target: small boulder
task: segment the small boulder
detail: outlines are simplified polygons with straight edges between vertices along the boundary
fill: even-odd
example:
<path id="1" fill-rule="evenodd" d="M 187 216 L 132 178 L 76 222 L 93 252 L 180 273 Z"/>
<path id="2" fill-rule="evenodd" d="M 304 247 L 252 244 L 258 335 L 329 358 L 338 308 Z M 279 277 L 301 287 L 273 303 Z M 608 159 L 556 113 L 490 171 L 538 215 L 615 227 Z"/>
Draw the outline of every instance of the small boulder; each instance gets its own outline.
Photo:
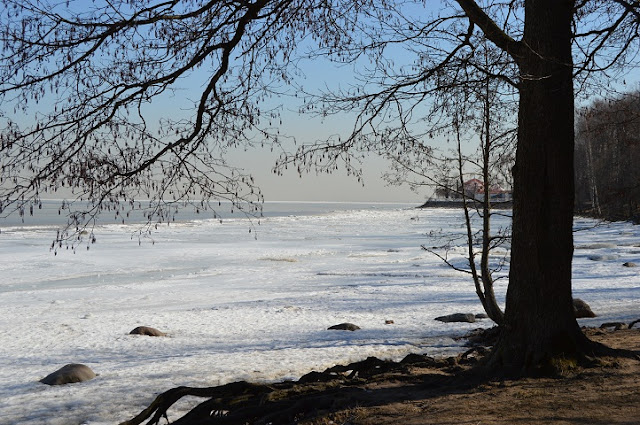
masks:
<path id="1" fill-rule="evenodd" d="M 81 364 L 67 364 L 58 370 L 41 379 L 40 382 L 49 385 L 61 385 L 71 383 L 83 382 L 95 378 L 96 374 L 88 366 Z"/>
<path id="2" fill-rule="evenodd" d="M 385 324 L 388 325 L 396 323 L 394 321 L 394 320 L 387 319 L 386 321 L 385 319 Z"/>
<path id="3" fill-rule="evenodd" d="M 483 313 L 477 313 L 479 314 L 475 314 L 475 319 L 487 319 L 490 317 L 487 314 Z"/>
<path id="4" fill-rule="evenodd" d="M 335 325 L 328 328 L 328 330 L 340 330 L 355 331 L 361 329 L 361 328 L 354 324 L 350 323 L 340 323 L 342 324 Z"/>
<path id="5" fill-rule="evenodd" d="M 432 367 L 437 367 L 439 361 L 434 358 L 426 355 L 422 355 L 413 353 L 410 353 L 401 360 L 400 364 L 410 365 L 415 364 L 425 364 Z"/>
<path id="6" fill-rule="evenodd" d="M 590 255 L 589 254 L 588 259 L 592 261 L 610 261 L 619 259 L 618 255 L 612 254 L 593 254 L 595 255 Z"/>
<path id="7" fill-rule="evenodd" d="M 575 298 L 577 299 L 573 299 L 573 303 L 574 313 L 576 318 L 592 318 L 597 316 L 591 309 L 589 305 L 585 301 Z"/>
<path id="8" fill-rule="evenodd" d="M 156 329 L 151 327 L 143 326 L 139 326 L 132 330 L 129 334 L 134 335 L 158 336 L 166 336 L 167 334 Z"/>
<path id="9" fill-rule="evenodd" d="M 474 323 L 476 319 L 475 315 L 470 313 L 464 314 L 466 313 L 456 313 L 454 314 L 437 317 L 433 320 L 435 320 L 447 323 L 455 322 L 459 322 Z"/>
<path id="10" fill-rule="evenodd" d="M 637 264 L 633 262 L 626 262 L 622 264 L 624 265 L 622 266 L 629 267 L 637 267 Z"/>

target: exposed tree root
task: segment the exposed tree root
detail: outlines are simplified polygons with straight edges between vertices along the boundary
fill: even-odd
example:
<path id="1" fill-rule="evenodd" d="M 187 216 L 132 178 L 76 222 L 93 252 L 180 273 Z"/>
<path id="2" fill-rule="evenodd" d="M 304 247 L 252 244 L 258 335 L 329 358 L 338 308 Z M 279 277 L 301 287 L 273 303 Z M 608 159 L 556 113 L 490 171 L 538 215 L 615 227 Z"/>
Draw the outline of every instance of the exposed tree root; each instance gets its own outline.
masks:
<path id="1" fill-rule="evenodd" d="M 427 356 L 411 354 L 400 362 L 385 361 L 372 357 L 360 362 L 332 367 L 322 372 L 311 372 L 296 382 L 284 382 L 268 385 L 237 382 L 216 387 L 202 388 L 178 387 L 161 394 L 144 410 L 134 418 L 119 425 L 156 424 L 164 418 L 171 407 L 182 398 L 189 396 L 207 398 L 181 418 L 174 421 L 173 425 L 224 424 L 288 424 L 310 419 L 329 412 L 375 404 L 376 395 L 370 393 L 363 388 L 364 384 L 374 382 L 378 379 L 388 379 L 391 374 L 395 380 L 410 386 L 424 385 L 426 381 L 431 385 L 440 386 L 444 383 L 444 378 L 468 369 L 478 361 L 474 354 L 482 353 L 484 349 L 475 347 L 456 357 L 445 359 L 435 359 Z M 430 370 L 431 374 L 417 375 L 411 372 L 417 369 Z M 405 399 L 406 394 L 398 394 L 399 400 Z"/>
<path id="2" fill-rule="evenodd" d="M 263 395 L 271 391 L 270 387 L 265 385 L 253 384 L 242 381 L 215 387 L 200 388 L 184 387 L 176 387 L 161 394 L 143 411 L 131 420 L 123 422 L 119 425 L 138 425 L 148 419 L 148 424 L 157 424 L 164 416 L 165 420 L 168 409 L 181 399 L 185 397 L 190 396 L 209 398 L 219 403 L 220 409 L 213 408 L 209 412 L 209 416 L 213 416 L 224 413 L 224 407 L 226 403 L 232 405 L 244 398 L 250 398 Z"/>

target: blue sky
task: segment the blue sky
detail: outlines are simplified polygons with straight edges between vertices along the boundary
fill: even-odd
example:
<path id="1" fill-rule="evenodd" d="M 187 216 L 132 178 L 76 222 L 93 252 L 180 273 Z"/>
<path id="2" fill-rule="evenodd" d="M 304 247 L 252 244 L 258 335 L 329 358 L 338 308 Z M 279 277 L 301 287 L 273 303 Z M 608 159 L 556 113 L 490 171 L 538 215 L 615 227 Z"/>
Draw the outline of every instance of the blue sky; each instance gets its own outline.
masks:
<path id="1" fill-rule="evenodd" d="M 295 170 L 289 170 L 282 176 L 276 176 L 271 172 L 278 154 L 271 153 L 269 149 L 252 149 L 245 151 L 229 152 L 230 163 L 243 168 L 255 177 L 267 200 L 342 201 L 366 201 L 411 202 L 420 203 L 431 195 L 432 190 L 426 187 L 422 193 L 414 193 L 406 187 L 389 186 L 382 176 L 390 164 L 382 158 L 371 155 L 362 163 L 363 169 L 364 187 L 356 178 L 347 176 L 343 169 L 339 169 L 330 175 L 317 175 L 313 172 L 300 177 Z M 293 136 L 301 143 L 308 143 L 337 134 L 347 135 L 354 120 L 348 114 L 321 119 L 296 113 L 297 105 L 284 97 L 279 99 L 273 99 L 274 104 L 283 104 L 284 112 L 284 122 L 281 133 Z M 327 86 L 334 89 L 353 80 L 353 71 L 347 67 L 341 67 L 327 62 L 315 61 L 301 65 L 306 78 L 296 82 L 311 90 Z M 151 109 L 157 109 L 158 114 L 180 114 L 180 108 L 191 108 L 188 93 L 195 93 L 206 80 L 206 76 L 202 75 L 203 79 L 195 78 L 182 82 L 185 86 L 186 91 L 178 91 L 175 99 L 165 97 L 154 102 Z M 89 3 L 88 0 L 79 0 L 71 4 L 77 6 Z M 441 139 L 434 142 L 441 147 L 447 147 Z M 288 150 L 293 151 L 296 147 L 291 144 L 283 146 Z M 435 1 L 430 7 L 442 4 Z"/>

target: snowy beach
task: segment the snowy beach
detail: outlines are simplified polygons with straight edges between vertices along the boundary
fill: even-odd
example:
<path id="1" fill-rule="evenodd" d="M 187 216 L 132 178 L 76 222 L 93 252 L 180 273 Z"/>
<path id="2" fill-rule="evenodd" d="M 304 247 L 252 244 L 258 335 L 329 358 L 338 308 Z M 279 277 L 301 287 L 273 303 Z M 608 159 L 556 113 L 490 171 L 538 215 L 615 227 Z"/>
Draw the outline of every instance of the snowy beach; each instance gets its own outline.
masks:
<path id="1" fill-rule="evenodd" d="M 47 223 L 1 223 L 0 242 L 0 383 L 0 424 L 114 424 L 130 418 L 149 404 L 157 393 L 179 385 L 208 386 L 241 380 L 264 382 L 298 378 L 305 373 L 374 356 L 398 360 L 412 352 L 436 356 L 461 352 L 463 342 L 451 338 L 474 328 L 493 325 L 486 320 L 471 324 L 446 324 L 432 320 L 437 316 L 458 312 L 483 312 L 468 275 L 453 270 L 420 247 L 443 243 L 438 236 L 463 233 L 461 209 L 415 209 L 409 205 L 375 204 L 269 204 L 265 205 L 267 217 L 251 222 L 240 218 L 188 220 L 163 226 L 140 244 L 134 235 L 140 224 L 110 224 L 97 228 L 97 243 L 88 250 L 49 252 L 56 227 Z M 627 223 L 599 224 L 592 220 L 575 218 L 574 296 L 588 302 L 599 317 L 579 320 L 584 326 L 640 318 L 640 267 L 623 267 L 624 262 L 640 263 L 640 227 Z M 68 363 L 82 363 L 91 367 L 99 376 L 88 382 L 50 388 L 37 380 Z M 141 324 L 168 332 L 168 337 L 154 338 L 127 334 Z M 329 326 L 344 322 L 355 323 L 363 329 L 355 332 L 326 330 Z M 450 260 L 463 266 L 466 246 L 453 246 Z M 498 280 L 496 290 L 502 305 L 507 279 Z"/>

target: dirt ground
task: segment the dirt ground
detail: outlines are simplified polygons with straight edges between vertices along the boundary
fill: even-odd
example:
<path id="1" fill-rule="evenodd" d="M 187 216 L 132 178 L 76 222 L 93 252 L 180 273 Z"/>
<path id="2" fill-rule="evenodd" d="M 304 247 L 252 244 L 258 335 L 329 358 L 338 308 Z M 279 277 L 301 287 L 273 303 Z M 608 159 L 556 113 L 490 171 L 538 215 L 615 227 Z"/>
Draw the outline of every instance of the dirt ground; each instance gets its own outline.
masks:
<path id="1" fill-rule="evenodd" d="M 390 378 L 365 385 L 368 391 L 379 394 L 379 399 L 373 402 L 374 406 L 352 408 L 334 413 L 308 423 L 316 424 L 371 425 L 406 425 L 429 424 L 437 425 L 528 424 L 640 424 L 640 358 L 605 358 L 600 366 L 580 370 L 561 378 L 526 379 L 513 381 L 466 382 L 455 377 L 458 373 L 454 374 L 426 369 L 412 371 L 413 379 Z M 640 329 L 609 331 L 591 329 L 586 331 L 591 339 L 601 342 L 611 347 L 631 350 L 640 356 Z"/>
<path id="2" fill-rule="evenodd" d="M 490 379 L 482 376 L 479 360 L 488 349 L 481 347 L 455 358 L 437 359 L 419 355 L 410 355 L 398 363 L 371 358 L 348 365 L 338 365 L 321 372 L 313 372 L 302 377 L 299 381 L 264 384 L 240 382 L 209 388 L 176 388 L 159 396 L 152 405 L 137 417 L 120 425 L 140 425 L 153 415 L 152 423 L 163 423 L 164 414 L 176 400 L 191 395 L 205 400 L 173 425 L 216 424 L 372 425 L 438 425 L 549 424 L 580 425 L 640 424 L 640 329 L 621 330 L 584 329 L 585 333 L 592 339 L 614 348 L 627 350 L 612 357 L 600 357 L 589 366 L 564 371 L 556 378 L 531 378 L 516 380 Z M 480 332 L 478 340 L 487 345 L 496 334 L 494 330 Z"/>

